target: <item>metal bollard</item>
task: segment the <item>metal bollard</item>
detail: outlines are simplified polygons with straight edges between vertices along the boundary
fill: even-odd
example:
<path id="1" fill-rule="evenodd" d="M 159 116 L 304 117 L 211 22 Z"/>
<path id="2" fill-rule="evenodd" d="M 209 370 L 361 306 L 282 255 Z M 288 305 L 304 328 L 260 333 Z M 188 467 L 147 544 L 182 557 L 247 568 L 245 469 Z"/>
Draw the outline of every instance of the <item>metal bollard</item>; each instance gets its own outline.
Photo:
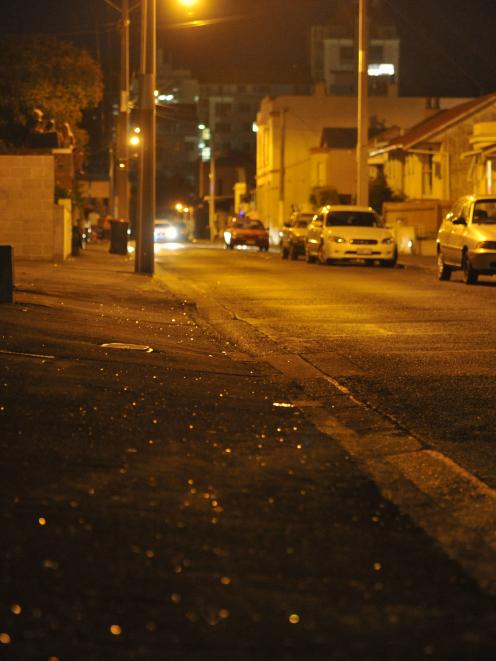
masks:
<path id="1" fill-rule="evenodd" d="M 13 303 L 13 289 L 14 285 L 13 268 L 13 247 L 8 245 L 0 245 L 0 303 Z"/>

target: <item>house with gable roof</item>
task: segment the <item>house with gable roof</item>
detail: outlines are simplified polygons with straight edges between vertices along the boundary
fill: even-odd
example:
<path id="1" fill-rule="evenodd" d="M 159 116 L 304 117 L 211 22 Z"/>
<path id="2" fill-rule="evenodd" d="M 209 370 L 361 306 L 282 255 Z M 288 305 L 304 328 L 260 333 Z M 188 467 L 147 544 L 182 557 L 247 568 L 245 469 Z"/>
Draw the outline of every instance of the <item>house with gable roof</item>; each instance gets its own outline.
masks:
<path id="1" fill-rule="evenodd" d="M 256 204 L 259 217 L 269 227 L 272 242 L 278 243 L 280 229 L 293 211 L 306 211 L 318 206 L 331 193 L 343 203 L 354 201 L 356 189 L 356 151 L 357 105 L 356 96 L 328 96 L 322 83 L 315 83 L 313 95 L 288 95 L 264 98 L 261 102 L 257 118 Z M 441 98 L 370 96 L 369 101 L 369 135 L 393 127 L 408 129 L 424 119 L 438 114 L 440 108 L 447 109 L 460 105 L 461 99 Z"/>
<path id="2" fill-rule="evenodd" d="M 378 136 L 371 143 L 369 154 L 369 165 L 383 170 L 390 188 L 408 199 L 423 200 L 431 199 L 452 200 L 469 193 L 496 193 L 496 92 L 457 105 L 441 111 L 393 137 L 385 139 Z"/>

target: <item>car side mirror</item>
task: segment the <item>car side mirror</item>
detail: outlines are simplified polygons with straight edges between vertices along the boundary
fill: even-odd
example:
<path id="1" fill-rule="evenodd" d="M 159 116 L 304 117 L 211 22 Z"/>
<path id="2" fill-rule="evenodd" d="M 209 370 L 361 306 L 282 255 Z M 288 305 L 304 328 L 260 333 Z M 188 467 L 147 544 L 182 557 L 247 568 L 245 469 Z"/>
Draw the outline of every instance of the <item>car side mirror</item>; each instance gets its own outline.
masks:
<path id="1" fill-rule="evenodd" d="M 463 216 L 459 216 L 461 217 L 456 218 L 452 221 L 453 225 L 467 225 L 467 223 L 464 217 Z"/>

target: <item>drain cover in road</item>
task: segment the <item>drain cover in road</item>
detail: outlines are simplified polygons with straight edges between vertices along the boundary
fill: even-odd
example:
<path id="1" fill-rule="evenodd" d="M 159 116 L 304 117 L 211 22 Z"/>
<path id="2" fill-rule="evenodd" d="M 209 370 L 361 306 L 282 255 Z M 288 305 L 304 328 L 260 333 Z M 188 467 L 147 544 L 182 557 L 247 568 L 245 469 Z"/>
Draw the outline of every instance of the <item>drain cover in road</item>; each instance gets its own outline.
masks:
<path id="1" fill-rule="evenodd" d="M 121 350 L 132 350 L 136 351 L 149 352 L 147 353 L 153 352 L 153 348 L 147 345 L 141 345 L 137 344 L 125 343 L 113 342 L 115 343 L 106 343 L 99 345 L 103 348 L 107 348 Z"/>

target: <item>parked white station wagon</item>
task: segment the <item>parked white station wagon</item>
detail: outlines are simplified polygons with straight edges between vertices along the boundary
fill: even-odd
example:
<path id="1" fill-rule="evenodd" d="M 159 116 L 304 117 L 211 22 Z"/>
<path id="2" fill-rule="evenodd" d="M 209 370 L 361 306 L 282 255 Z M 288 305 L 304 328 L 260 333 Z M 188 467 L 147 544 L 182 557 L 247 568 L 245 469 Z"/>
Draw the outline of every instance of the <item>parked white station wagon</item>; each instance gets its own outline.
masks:
<path id="1" fill-rule="evenodd" d="M 445 218 L 438 232 L 437 240 L 438 276 L 439 280 L 448 280 L 454 270 L 462 270 L 465 283 L 470 284 L 476 283 L 479 275 L 496 275 L 496 195 L 469 195 L 458 199 Z"/>
<path id="2" fill-rule="evenodd" d="M 305 249 L 307 262 L 314 262 L 318 260 L 321 264 L 354 260 L 362 260 L 369 264 L 378 261 L 382 266 L 393 267 L 397 260 L 397 247 L 392 233 L 385 228 L 382 220 L 371 207 L 365 207 L 350 205 L 329 205 L 319 210 L 308 226 Z"/>

